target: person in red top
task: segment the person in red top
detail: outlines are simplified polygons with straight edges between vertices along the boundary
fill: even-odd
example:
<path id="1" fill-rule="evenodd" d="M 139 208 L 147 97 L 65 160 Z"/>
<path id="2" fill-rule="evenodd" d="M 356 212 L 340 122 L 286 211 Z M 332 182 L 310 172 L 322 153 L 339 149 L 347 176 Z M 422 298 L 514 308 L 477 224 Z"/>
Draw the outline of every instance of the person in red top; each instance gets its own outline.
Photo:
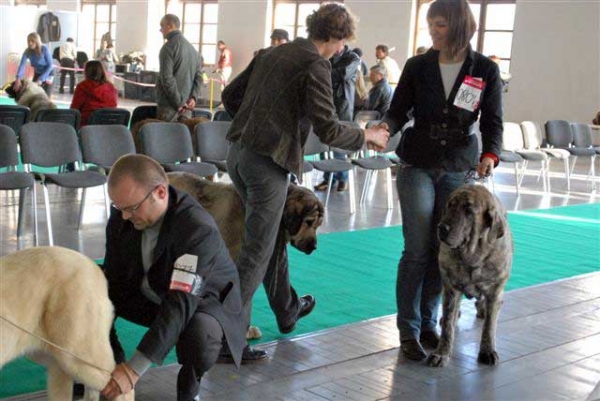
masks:
<path id="1" fill-rule="evenodd" d="M 117 97 L 118 99 L 117 89 L 107 79 L 107 75 L 101 62 L 97 60 L 90 60 L 85 65 L 85 80 L 77 85 L 75 91 L 70 108 L 79 110 L 81 114 L 81 126 L 87 125 L 88 119 L 92 111 L 103 108 L 110 108 L 117 107 Z"/>

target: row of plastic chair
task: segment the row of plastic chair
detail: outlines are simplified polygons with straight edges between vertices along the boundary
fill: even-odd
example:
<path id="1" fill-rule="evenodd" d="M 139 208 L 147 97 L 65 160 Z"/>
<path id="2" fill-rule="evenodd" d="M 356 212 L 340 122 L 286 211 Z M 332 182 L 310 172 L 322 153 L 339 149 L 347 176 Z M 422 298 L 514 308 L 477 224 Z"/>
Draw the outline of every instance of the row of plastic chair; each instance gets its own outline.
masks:
<path id="1" fill-rule="evenodd" d="M 87 125 L 121 125 L 128 126 L 131 114 L 128 110 L 120 108 L 103 108 L 91 112 Z M 70 125 L 75 129 L 79 129 L 81 118 L 80 111 L 73 109 L 42 109 L 36 113 L 34 122 L 53 122 L 64 123 Z M 18 134 L 22 126 L 28 122 L 30 117 L 30 109 L 24 106 L 14 105 L 0 105 L 0 124 L 8 126 L 12 128 L 15 134 Z"/>
<path id="2" fill-rule="evenodd" d="M 570 178 L 573 171 L 578 157 L 586 157 L 590 159 L 590 165 L 587 178 L 593 192 L 596 188 L 595 171 L 595 163 L 596 155 L 600 153 L 600 148 L 593 146 L 591 129 L 588 124 L 573 123 L 563 120 L 550 120 L 545 123 L 545 135 L 540 124 L 533 121 L 525 121 L 520 124 L 508 122 L 504 123 L 503 150 L 499 158 L 503 162 L 515 164 L 515 185 L 518 196 L 520 193 L 520 189 L 529 161 L 539 161 L 541 165 L 539 176 L 543 181 L 545 191 L 551 192 L 550 179 L 550 162 L 554 159 L 562 160 L 564 165 L 564 172 L 567 183 L 567 191 L 570 191 Z"/>
<path id="3" fill-rule="evenodd" d="M 34 221 L 34 241 L 37 246 L 37 217 L 35 183 L 37 180 L 42 185 L 47 221 L 49 244 L 53 245 L 52 223 L 48 196 L 47 185 L 52 184 L 69 188 L 83 188 L 79 215 L 78 230 L 82 227 L 83 213 L 87 188 L 103 185 L 107 217 L 109 213 L 109 204 L 106 185 L 107 172 L 121 155 L 135 153 L 135 148 L 131 132 L 124 125 L 91 125 L 81 128 L 78 135 L 73 127 L 64 123 L 35 122 L 22 125 L 18 138 L 10 127 L 0 124 L 0 167 L 9 170 L 0 174 L 0 190 L 20 190 L 17 234 L 21 237 L 25 194 L 25 190 L 31 190 Z M 162 164 L 166 171 L 185 171 L 205 177 L 217 175 L 218 171 L 226 171 L 227 142 L 225 138 L 230 122 L 209 122 L 196 125 L 194 134 L 196 138 L 196 150 L 193 149 L 189 130 L 185 125 L 178 123 L 147 123 L 140 132 L 143 148 L 142 153 L 154 158 Z M 32 165 L 49 168 L 63 166 L 73 162 L 78 168 L 81 163 L 92 166 L 86 170 L 77 169 L 73 172 L 45 173 L 32 172 Z M 15 171 L 18 164 L 18 145 L 20 146 L 22 160 L 26 172 Z"/>

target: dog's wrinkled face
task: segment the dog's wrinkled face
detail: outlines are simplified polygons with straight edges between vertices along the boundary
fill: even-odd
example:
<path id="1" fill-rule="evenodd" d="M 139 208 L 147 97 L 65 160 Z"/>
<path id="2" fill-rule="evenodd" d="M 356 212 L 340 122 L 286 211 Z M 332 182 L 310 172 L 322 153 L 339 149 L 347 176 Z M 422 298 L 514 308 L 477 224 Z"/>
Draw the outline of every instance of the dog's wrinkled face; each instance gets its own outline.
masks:
<path id="1" fill-rule="evenodd" d="M 307 254 L 311 254 L 317 247 L 317 229 L 322 224 L 324 209 L 322 204 L 313 192 L 305 188 L 294 185 L 290 185 L 283 215 L 282 223 L 286 232 L 287 238 L 292 245 L 299 250 Z"/>
<path id="2" fill-rule="evenodd" d="M 484 186 L 474 185 L 465 185 L 452 193 L 448 201 L 441 220 L 437 228 L 439 240 L 454 249 L 466 248 L 469 253 L 475 252 L 480 240 L 491 241 L 501 237 L 504 233 L 499 217 L 499 213 L 494 196 Z"/>

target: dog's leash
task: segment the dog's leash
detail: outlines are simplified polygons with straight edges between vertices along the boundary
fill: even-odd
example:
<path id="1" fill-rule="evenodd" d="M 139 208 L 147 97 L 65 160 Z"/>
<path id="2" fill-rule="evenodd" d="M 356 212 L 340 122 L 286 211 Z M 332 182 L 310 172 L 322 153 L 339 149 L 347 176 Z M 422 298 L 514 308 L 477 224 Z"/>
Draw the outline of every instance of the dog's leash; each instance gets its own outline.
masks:
<path id="1" fill-rule="evenodd" d="M 45 339 L 38 335 L 21 327 L 15 323 L 0 314 L 0 320 L 3 320 L 17 329 L 26 333 L 36 338 L 44 343 L 61 351 L 69 355 L 79 361 L 98 370 L 105 372 L 112 376 L 112 372 L 107 370 L 92 363 L 79 356 L 64 348 L 50 341 Z"/>

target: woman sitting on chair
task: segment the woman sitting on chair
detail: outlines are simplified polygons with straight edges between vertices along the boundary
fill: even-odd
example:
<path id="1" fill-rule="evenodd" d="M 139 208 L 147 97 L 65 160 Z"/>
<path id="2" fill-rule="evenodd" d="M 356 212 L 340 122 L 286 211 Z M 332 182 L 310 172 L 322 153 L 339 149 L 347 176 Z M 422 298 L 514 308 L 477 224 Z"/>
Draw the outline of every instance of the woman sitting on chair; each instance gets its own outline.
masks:
<path id="1" fill-rule="evenodd" d="M 95 110 L 103 108 L 112 108 L 117 107 L 117 89 L 108 81 L 106 72 L 101 62 L 97 60 L 90 60 L 85 65 L 85 80 L 77 85 L 70 108 L 79 110 L 81 114 L 81 126 L 87 125 L 88 119 L 91 113 Z"/>

